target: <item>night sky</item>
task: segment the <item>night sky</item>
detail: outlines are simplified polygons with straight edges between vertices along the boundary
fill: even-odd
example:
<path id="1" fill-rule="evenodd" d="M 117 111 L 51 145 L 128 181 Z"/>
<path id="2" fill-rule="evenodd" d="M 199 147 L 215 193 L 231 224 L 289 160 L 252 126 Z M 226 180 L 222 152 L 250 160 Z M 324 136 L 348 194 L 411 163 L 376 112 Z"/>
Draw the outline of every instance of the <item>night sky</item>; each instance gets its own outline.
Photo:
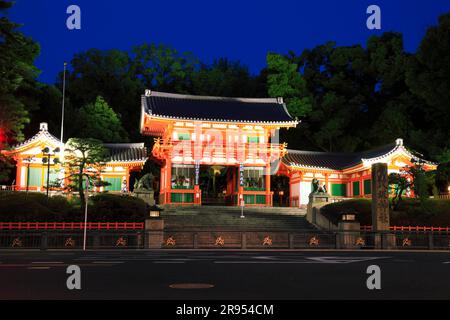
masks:
<path id="1" fill-rule="evenodd" d="M 439 14 L 450 12 L 450 0 L 313 0 L 309 1 L 293 0 L 221 0 L 188 0 L 180 1 L 158 0 L 131 0 L 123 1 L 99 0 L 16 0 L 16 5 L 9 11 L 11 20 L 24 24 L 22 30 L 41 44 L 41 55 L 35 63 L 42 71 L 39 80 L 53 84 L 65 60 L 70 61 L 74 53 L 92 48 L 129 50 L 132 46 L 146 42 L 163 43 L 182 51 L 190 51 L 202 60 L 209 63 L 215 58 L 226 57 L 247 64 L 254 74 L 265 66 L 265 56 L 268 51 L 284 53 L 291 49 L 297 53 L 330 40 L 336 41 L 338 45 L 364 44 L 370 35 L 388 31 L 398 31 L 404 34 L 405 46 L 408 51 L 415 51 L 428 26 L 437 24 Z M 374 31 L 366 29 L 366 8 L 372 4 L 380 5 L 382 15 L 382 31 Z M 66 8 L 72 4 L 80 5 L 82 29 L 69 31 L 66 27 Z"/>

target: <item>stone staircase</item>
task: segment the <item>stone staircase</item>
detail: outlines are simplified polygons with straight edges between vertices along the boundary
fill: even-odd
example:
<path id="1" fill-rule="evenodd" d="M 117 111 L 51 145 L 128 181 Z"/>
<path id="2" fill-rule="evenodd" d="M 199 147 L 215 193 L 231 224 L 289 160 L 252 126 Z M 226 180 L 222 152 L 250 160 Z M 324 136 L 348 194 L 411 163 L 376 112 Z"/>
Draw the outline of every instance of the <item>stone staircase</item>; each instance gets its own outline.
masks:
<path id="1" fill-rule="evenodd" d="M 244 214 L 245 218 L 240 218 L 241 212 L 241 207 L 221 206 L 187 206 L 183 207 L 165 207 L 161 214 L 165 221 L 165 229 L 185 230 L 202 229 L 214 229 L 233 230 L 237 231 L 244 230 L 278 231 L 289 230 L 317 230 L 306 219 L 306 209 L 283 207 L 244 207 Z"/>

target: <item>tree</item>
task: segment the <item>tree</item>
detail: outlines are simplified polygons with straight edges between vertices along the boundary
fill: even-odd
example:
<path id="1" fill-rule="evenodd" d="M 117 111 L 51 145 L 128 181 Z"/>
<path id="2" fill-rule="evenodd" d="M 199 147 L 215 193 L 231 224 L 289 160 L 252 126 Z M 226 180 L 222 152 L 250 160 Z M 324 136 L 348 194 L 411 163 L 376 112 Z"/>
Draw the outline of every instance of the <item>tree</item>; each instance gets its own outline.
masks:
<path id="1" fill-rule="evenodd" d="M 176 50 L 170 47 L 160 44 L 159 45 L 146 43 L 133 48 L 132 64 L 137 76 L 147 88 L 163 91 L 171 91 L 181 93 L 189 93 L 189 90 L 192 86 L 192 76 L 198 67 L 198 60 L 195 56 L 188 52 L 180 53 Z"/>
<path id="2" fill-rule="evenodd" d="M 423 99 L 426 102 L 420 105 L 422 114 L 421 125 L 423 139 L 423 143 L 431 154 L 435 157 L 442 157 L 446 149 L 450 149 L 450 112 L 449 112 L 450 98 L 450 13 L 440 16 L 438 25 L 428 28 L 427 32 L 422 40 L 416 55 L 411 57 L 409 60 L 407 76 L 407 83 L 411 91 Z"/>
<path id="3" fill-rule="evenodd" d="M 92 138 L 100 140 L 104 142 L 124 142 L 128 140 L 127 133 L 122 126 L 119 116 L 110 108 L 107 102 L 101 96 L 97 96 L 95 102 L 87 104 L 80 109 L 78 124 L 84 129 L 78 133 L 80 138 Z"/>
<path id="4" fill-rule="evenodd" d="M 264 84 L 263 79 L 259 77 L 251 75 L 247 66 L 242 65 L 239 61 L 231 61 L 226 58 L 221 58 L 214 61 L 211 65 L 201 64 L 200 69 L 192 74 L 192 94 L 216 96 L 235 97 L 261 97 L 266 95 L 265 88 L 261 88 Z"/>
<path id="5" fill-rule="evenodd" d="M 39 55 L 39 46 L 32 39 L 25 36 L 17 30 L 20 25 L 10 21 L 6 16 L 0 17 L 0 121 L 0 127 L 4 135 L 2 148 L 14 141 L 19 141 L 24 138 L 23 133 L 24 126 L 29 122 L 29 115 L 25 103 L 28 97 L 26 93 L 20 91 L 25 87 L 34 85 L 38 70 L 33 65 L 34 59 Z M 0 11 L 4 12 L 11 7 L 13 3 L 8 1 L 0 1 Z"/>
<path id="6" fill-rule="evenodd" d="M 428 186 L 426 173 L 424 169 L 423 164 L 420 160 L 416 161 L 412 160 L 414 165 L 403 168 L 402 172 L 398 173 L 393 173 L 389 174 L 388 178 L 388 182 L 390 185 L 394 185 L 395 196 L 392 200 L 393 210 L 398 210 L 399 206 L 402 201 L 402 195 L 408 190 L 413 190 L 415 198 L 419 199 L 421 205 L 424 205 L 426 200 L 428 199 Z"/>
<path id="7" fill-rule="evenodd" d="M 140 112 L 139 103 L 141 94 L 143 94 L 145 88 L 143 84 L 136 74 L 132 60 L 127 52 L 118 50 L 109 50 L 89 49 L 87 51 L 75 54 L 69 65 L 66 76 L 66 120 L 70 117 L 77 117 L 80 109 L 84 106 L 93 102 L 99 95 L 103 97 L 121 120 L 129 138 L 133 140 L 143 139 L 139 132 L 139 122 Z M 66 137 L 78 136 L 79 126 L 78 122 L 66 122 L 64 131 Z M 61 71 L 58 78 L 57 87 L 61 89 L 63 75 Z"/>
<path id="8" fill-rule="evenodd" d="M 11 172 L 14 167 L 14 165 L 12 159 L 0 153 L 0 182 L 4 182 L 8 181 L 10 172 Z"/>
<path id="9" fill-rule="evenodd" d="M 402 201 L 402 196 L 406 190 L 410 189 L 412 185 L 412 181 L 407 178 L 408 177 L 399 173 L 391 173 L 388 177 L 388 181 L 389 185 L 394 185 L 394 190 L 395 194 L 393 198 L 392 199 L 392 203 L 393 209 L 394 211 L 398 210 L 399 206 Z"/>
<path id="10" fill-rule="evenodd" d="M 308 116 L 310 114 L 312 106 L 310 97 L 306 87 L 306 83 L 305 81 L 299 72 L 297 64 L 291 61 L 286 57 L 276 54 L 269 53 L 267 56 L 267 68 L 269 73 L 267 79 L 269 96 L 274 97 L 282 97 L 286 99 L 286 104 L 291 116 L 298 117 Z"/>
<path id="11" fill-rule="evenodd" d="M 91 185 L 98 180 L 97 173 L 99 172 L 98 168 L 104 164 L 107 156 L 107 151 L 100 140 L 92 139 L 72 138 L 68 140 L 65 151 L 65 162 L 69 170 L 67 177 L 70 181 L 70 188 L 79 192 L 82 208 L 84 209 L 85 204 L 84 185 L 87 178 Z"/>

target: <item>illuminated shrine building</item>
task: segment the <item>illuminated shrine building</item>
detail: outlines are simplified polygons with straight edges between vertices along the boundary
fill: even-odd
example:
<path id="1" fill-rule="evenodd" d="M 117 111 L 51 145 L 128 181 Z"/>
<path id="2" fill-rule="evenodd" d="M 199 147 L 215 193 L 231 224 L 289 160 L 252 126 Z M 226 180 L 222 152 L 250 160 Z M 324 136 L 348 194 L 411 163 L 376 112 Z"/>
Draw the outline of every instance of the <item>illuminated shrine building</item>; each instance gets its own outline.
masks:
<path id="1" fill-rule="evenodd" d="M 59 190 L 62 188 L 54 185 L 68 185 L 67 175 L 69 168 L 64 165 L 64 152 L 65 146 L 61 141 L 48 131 L 47 123 L 41 123 L 39 132 L 32 137 L 8 150 L 1 151 L 14 159 L 16 163 L 16 177 L 12 189 L 18 191 L 36 191 L 45 192 L 47 184 L 47 176 L 49 179 L 49 190 Z M 101 192 L 105 191 L 118 192 L 124 189 L 129 190 L 130 179 L 130 172 L 135 171 L 140 171 L 148 158 L 148 153 L 143 143 L 117 143 L 113 144 L 103 144 L 108 154 L 106 161 L 101 167 L 88 169 L 90 173 L 98 172 L 98 178 L 109 183 L 109 185 L 102 187 L 95 187 L 93 191 Z M 50 153 L 50 165 L 42 160 L 47 157 Z M 49 153 L 42 153 L 47 148 Z M 54 158 L 60 160 L 55 163 Z"/>
<path id="2" fill-rule="evenodd" d="M 278 130 L 282 128 L 290 129 L 297 126 L 299 122 L 290 116 L 282 98 L 232 98 L 171 94 L 147 90 L 141 101 L 141 120 L 140 129 L 142 134 L 156 137 L 151 154 L 161 165 L 159 204 L 183 205 L 204 204 L 210 201 L 209 197 L 211 186 L 202 178 L 206 173 L 213 182 L 213 196 L 221 198 L 222 203 L 230 205 L 241 205 L 243 200 L 246 206 L 272 206 L 274 193 L 271 187 L 271 176 L 284 176 L 289 186 L 284 195 L 288 206 L 301 207 L 307 205 L 312 179 L 317 178 L 333 197 L 371 197 L 371 164 L 378 162 L 388 163 L 389 172 L 398 172 L 418 158 L 404 147 L 402 139 L 398 139 L 393 143 L 371 151 L 356 153 L 334 153 L 288 150 L 286 144 L 278 142 Z M 435 164 L 421 159 L 426 170 L 435 169 Z M 221 184 L 216 183 L 222 178 Z"/>
<path id="3" fill-rule="evenodd" d="M 220 195 L 224 203 L 238 206 L 242 200 L 248 205 L 272 206 L 272 195 L 270 183 L 271 162 L 280 159 L 286 152 L 286 145 L 275 141 L 276 134 L 280 128 L 294 127 L 299 123 L 290 116 L 282 99 L 268 98 L 228 98 L 182 95 L 147 91 L 142 100 L 141 134 L 157 137 L 151 154 L 161 162 L 160 195 L 160 204 L 202 204 L 201 176 L 201 170 L 213 176 L 226 176 L 226 181 L 220 186 L 223 190 L 215 191 L 214 196 Z"/>
<path id="4" fill-rule="evenodd" d="M 149 158 L 161 166 L 158 186 L 156 192 L 159 204 L 186 205 L 219 204 L 223 205 L 270 206 L 276 205 L 303 207 L 307 205 L 313 179 L 317 178 L 333 198 L 371 197 L 371 164 L 379 162 L 387 163 L 389 172 L 401 172 L 405 166 L 411 166 L 416 161 L 422 161 L 426 170 L 436 169 L 436 164 L 420 159 L 403 145 L 403 139 L 398 139 L 392 143 L 370 151 L 354 153 L 334 153 L 290 150 L 285 143 L 278 141 L 278 130 L 294 128 L 300 123 L 290 116 L 282 98 L 232 98 L 184 95 L 158 92 L 147 90 L 141 99 L 140 131 L 144 136 L 154 136 L 154 144 L 150 153 L 143 143 L 104 144 L 109 153 L 107 161 L 98 169 L 98 177 L 110 185 L 103 187 L 96 187 L 93 191 L 108 191 L 113 192 L 130 191 L 130 172 L 142 170 L 144 164 Z M 64 162 L 64 153 L 54 151 L 64 149 L 64 144 L 49 132 L 46 123 L 41 123 L 39 132 L 29 139 L 2 153 L 11 156 L 16 162 L 16 178 L 13 186 L 1 186 L 15 190 L 46 191 L 47 176 L 50 182 L 63 178 L 68 169 L 52 161 L 57 156 Z M 51 154 L 50 166 L 42 161 L 47 156 L 42 152 L 46 147 Z M 413 196 L 411 190 L 405 196 Z M 48 166 L 51 172 L 47 175 Z"/>

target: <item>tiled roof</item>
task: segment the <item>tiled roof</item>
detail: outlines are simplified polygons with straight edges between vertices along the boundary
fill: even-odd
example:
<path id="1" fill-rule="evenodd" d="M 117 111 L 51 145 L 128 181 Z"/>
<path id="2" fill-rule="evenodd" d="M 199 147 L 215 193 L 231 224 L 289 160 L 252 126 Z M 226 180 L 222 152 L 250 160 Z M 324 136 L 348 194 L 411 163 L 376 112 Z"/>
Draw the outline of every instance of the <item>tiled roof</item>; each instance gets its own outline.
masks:
<path id="1" fill-rule="evenodd" d="M 13 146 L 13 149 L 21 148 L 22 147 L 29 144 L 42 138 L 52 141 L 55 145 L 61 145 L 61 141 L 56 137 L 46 130 L 40 130 L 39 132 L 32 137 L 18 144 Z"/>
<path id="2" fill-rule="evenodd" d="M 243 122 L 282 123 L 296 123 L 296 121 L 290 116 L 282 99 L 272 98 L 238 98 L 218 97 L 187 95 L 175 94 L 158 92 L 147 90 L 146 95 L 142 96 L 143 111 L 150 115 L 158 117 L 174 119 L 202 120 L 232 122 L 232 121 Z"/>
<path id="3" fill-rule="evenodd" d="M 146 161 L 148 157 L 147 149 L 144 145 L 144 143 L 118 143 L 114 144 L 110 143 L 111 144 L 104 144 L 104 146 L 108 151 L 109 157 L 108 162 L 125 162 L 142 161 Z"/>
<path id="4" fill-rule="evenodd" d="M 341 170 L 352 167 L 361 163 L 365 160 L 375 160 L 378 158 L 384 157 L 395 152 L 400 149 L 407 153 L 411 158 L 420 159 L 411 153 L 404 147 L 401 139 L 397 139 L 396 142 L 369 151 L 350 153 L 341 153 L 323 152 L 309 151 L 289 150 L 282 160 L 285 165 L 292 166 L 330 170 Z M 425 163 L 432 164 L 431 162 L 425 161 Z"/>

